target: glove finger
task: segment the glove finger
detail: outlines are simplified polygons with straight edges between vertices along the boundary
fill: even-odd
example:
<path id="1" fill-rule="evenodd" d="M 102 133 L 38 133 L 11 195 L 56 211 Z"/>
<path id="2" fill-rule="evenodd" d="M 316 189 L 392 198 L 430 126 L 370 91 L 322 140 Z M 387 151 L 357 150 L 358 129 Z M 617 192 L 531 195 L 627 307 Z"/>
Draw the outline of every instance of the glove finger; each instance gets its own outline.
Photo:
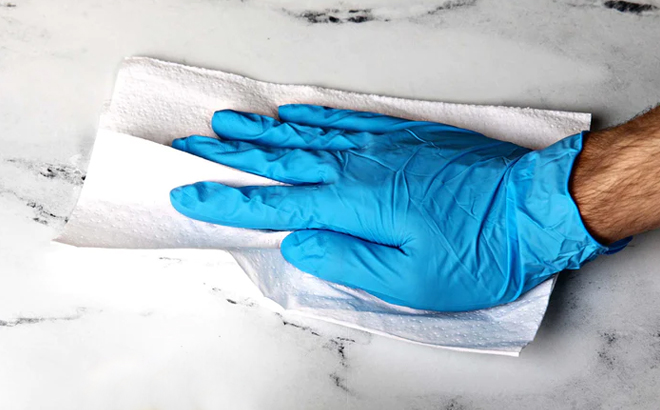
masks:
<path id="1" fill-rule="evenodd" d="M 322 279 L 354 288 L 361 289 L 391 303 L 400 304 L 410 304 L 398 298 L 400 279 L 404 273 L 407 265 L 406 256 L 400 249 L 381 245 L 370 242 L 345 234 L 322 230 L 300 230 L 290 234 L 282 241 L 281 252 L 284 258 L 290 263 L 299 269 Z"/>
<path id="2" fill-rule="evenodd" d="M 192 136 L 172 141 L 172 147 L 206 159 L 218 163 L 289 184 L 314 183 L 325 183 L 334 181 L 337 177 L 338 161 L 337 155 L 327 151 L 310 151 L 299 149 L 287 149 L 256 145 L 248 142 L 238 141 L 219 140 L 215 138 L 200 136 Z"/>
<path id="3" fill-rule="evenodd" d="M 236 188 L 213 182 L 199 182 L 173 189 L 170 194 L 171 203 L 176 210 L 191 218 L 210 223 L 235 227 L 254 229 L 283 230 L 291 230 L 313 228 L 324 228 L 337 225 L 342 213 L 337 211 L 338 206 L 331 196 L 325 194 L 322 185 L 285 186 L 256 186 Z"/>
<path id="4" fill-rule="evenodd" d="M 215 133 L 221 137 L 227 139 L 249 141 L 257 144 L 287 148 L 294 148 L 322 150 L 344 150 L 360 148 L 368 143 L 371 138 L 371 134 L 334 129 L 325 129 L 278 121 L 270 117 L 251 113 L 247 113 L 230 110 L 222 110 L 215 113 L 212 119 L 212 127 Z"/>
<path id="5" fill-rule="evenodd" d="M 421 121 L 414 121 L 375 113 L 332 108 L 314 105 L 298 104 L 292 104 L 288 105 L 283 105 L 278 108 L 278 114 L 281 120 L 314 127 L 321 127 L 333 129 L 341 129 L 355 132 L 384 133 L 403 130 L 421 126 L 438 125 L 445 125 L 443 124 Z M 446 126 L 453 129 L 456 127 Z"/>

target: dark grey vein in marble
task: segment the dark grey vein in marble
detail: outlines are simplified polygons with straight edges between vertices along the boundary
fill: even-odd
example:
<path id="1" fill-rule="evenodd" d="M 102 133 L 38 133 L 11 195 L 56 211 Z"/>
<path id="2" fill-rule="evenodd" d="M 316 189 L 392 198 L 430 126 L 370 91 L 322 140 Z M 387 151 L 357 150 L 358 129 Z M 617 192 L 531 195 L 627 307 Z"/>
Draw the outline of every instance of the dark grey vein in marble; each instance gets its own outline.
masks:
<path id="1" fill-rule="evenodd" d="M 341 337 L 336 337 L 330 340 L 322 347 L 333 351 L 338 355 L 342 373 L 345 373 L 349 367 L 347 357 L 346 349 L 348 345 L 355 342 L 355 340 Z M 342 390 L 347 394 L 352 393 L 348 386 L 345 376 L 341 375 L 340 372 L 334 372 L 329 375 L 334 385 Z"/>
<path id="2" fill-rule="evenodd" d="M 11 158 L 6 160 L 6 162 L 18 167 L 32 172 L 41 177 L 53 180 L 60 180 L 75 185 L 83 185 L 86 175 L 79 169 L 70 165 L 41 162 L 32 161 L 18 158 Z"/>
<path id="3" fill-rule="evenodd" d="M 27 202 L 27 206 L 33 209 L 36 215 L 32 220 L 44 225 L 49 225 L 53 220 L 65 223 L 68 222 L 68 217 L 57 215 L 45 209 L 44 206 L 33 201 Z"/>
<path id="4" fill-rule="evenodd" d="M 609 331 L 605 332 L 601 332 L 599 336 L 602 342 L 602 347 L 597 351 L 598 356 L 598 360 L 600 364 L 604 365 L 608 370 L 614 370 L 616 366 L 617 359 L 617 355 L 616 351 L 619 347 L 618 342 L 619 337 L 616 331 Z"/>
<path id="5" fill-rule="evenodd" d="M 79 319 L 83 316 L 86 311 L 85 307 L 77 309 L 77 314 L 73 315 L 63 316 L 41 317 L 18 317 L 14 319 L 8 320 L 0 320 L 0 328 L 5 327 L 11 328 L 19 326 L 37 324 L 45 322 L 70 321 L 74 320 Z"/>
<path id="6" fill-rule="evenodd" d="M 300 329 L 304 331 L 308 331 L 311 335 L 315 336 L 319 336 L 321 335 L 317 332 L 311 329 L 310 327 L 297 324 L 289 321 L 285 319 L 280 315 L 279 314 L 277 315 L 281 318 L 283 326 L 290 326 L 294 328 Z"/>
<path id="7" fill-rule="evenodd" d="M 161 256 L 161 257 L 158 258 L 159 260 L 166 261 L 174 263 L 179 263 L 183 261 L 179 258 L 174 258 Z"/>
<path id="8" fill-rule="evenodd" d="M 604 8 L 624 14 L 629 14 L 641 16 L 657 16 L 660 9 L 660 7 L 650 3 L 608 0 L 591 1 L 585 0 L 570 0 L 564 4 L 572 8 L 591 9 Z"/>
<path id="9" fill-rule="evenodd" d="M 474 6 L 477 1 L 475 0 L 456 0 L 454 1 L 449 1 L 442 4 L 430 10 L 425 14 L 429 15 L 434 15 L 445 11 Z"/>
<path id="10" fill-rule="evenodd" d="M 295 10 L 284 8 L 282 9 L 286 14 L 310 24 L 357 24 L 375 21 L 390 22 L 388 21 L 399 20 L 418 19 L 422 17 L 434 16 L 444 12 L 473 6 L 477 4 L 477 0 L 447 0 L 438 2 L 434 5 L 429 6 L 428 9 L 420 12 L 416 11 L 414 15 L 410 15 L 404 12 L 399 12 L 394 14 L 390 11 L 384 12 L 378 9 L 370 8 L 359 9 L 355 8 L 331 8 L 317 9 Z"/>
<path id="11" fill-rule="evenodd" d="M 308 10 L 301 12 L 294 12 L 286 11 L 289 15 L 307 22 L 307 23 L 314 24 L 323 23 L 321 24 L 363 23 L 376 20 L 371 11 L 371 9 L 351 9 L 347 10 L 333 9 L 326 9 L 322 10 Z"/>
<path id="12" fill-rule="evenodd" d="M 597 350 L 598 362 L 609 371 L 620 371 L 620 365 L 623 361 L 620 356 L 625 353 L 627 348 L 626 335 L 616 330 L 609 330 L 604 332 L 600 332 L 599 335 L 601 342 L 601 347 Z"/>
<path id="13" fill-rule="evenodd" d="M 347 386 L 346 383 L 345 378 L 341 376 L 336 373 L 331 373 L 330 376 L 331 380 L 333 381 L 334 385 L 342 390 L 347 393 L 351 393 Z"/>
<path id="14" fill-rule="evenodd" d="M 48 210 L 46 206 L 35 201 L 24 197 L 14 191 L 0 187 L 0 195 L 9 195 L 14 197 L 18 200 L 25 203 L 28 208 L 32 208 L 35 215 L 32 220 L 38 223 L 48 226 L 53 223 L 62 224 L 68 222 L 68 216 L 58 215 Z"/>
<path id="15" fill-rule="evenodd" d="M 458 398 L 451 398 L 451 399 L 442 406 L 444 407 L 438 407 L 440 410 L 440 408 L 444 410 L 468 410 L 469 408 L 464 405 Z"/>
<path id="16" fill-rule="evenodd" d="M 324 347 L 331 350 L 336 351 L 340 359 L 340 364 L 344 367 L 348 367 L 347 363 L 346 348 L 349 344 L 355 343 L 355 340 L 348 338 L 340 337 L 336 337 L 328 341 L 328 342 Z"/>
<path id="17" fill-rule="evenodd" d="M 602 4 L 607 8 L 613 9 L 623 13 L 641 14 L 645 12 L 651 11 L 655 11 L 659 9 L 658 7 L 651 4 L 637 3 L 625 1 L 606 1 Z"/>
<path id="18" fill-rule="evenodd" d="M 253 301 L 248 298 L 240 300 L 235 299 L 222 296 L 225 300 L 228 303 L 234 305 L 238 305 L 246 307 L 253 307 L 256 305 Z M 222 289 L 215 287 L 211 288 L 211 289 L 214 293 L 218 293 L 222 295 L 223 292 Z"/>
<path id="19" fill-rule="evenodd" d="M 62 182 L 68 185 L 80 186 L 84 183 L 85 175 L 80 169 L 69 165 L 35 161 L 19 158 L 10 158 L 6 159 L 0 159 L 3 165 L 17 168 L 23 173 L 43 182 L 54 181 Z M 0 186 L 0 195 L 6 195 L 14 198 L 33 210 L 34 214 L 33 221 L 44 225 L 59 224 L 65 224 L 68 220 L 68 216 L 60 215 L 52 211 L 50 206 L 16 191 L 15 189 Z"/>

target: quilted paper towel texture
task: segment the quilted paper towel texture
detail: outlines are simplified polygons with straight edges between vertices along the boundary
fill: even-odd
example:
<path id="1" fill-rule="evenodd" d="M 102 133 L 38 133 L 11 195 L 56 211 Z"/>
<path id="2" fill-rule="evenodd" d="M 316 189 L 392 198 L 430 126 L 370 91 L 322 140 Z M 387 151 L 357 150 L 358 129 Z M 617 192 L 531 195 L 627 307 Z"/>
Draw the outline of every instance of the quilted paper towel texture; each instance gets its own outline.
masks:
<path id="1" fill-rule="evenodd" d="M 188 219 L 177 213 L 169 203 L 169 190 L 177 186 L 202 180 L 211 180 L 234 186 L 276 184 L 276 182 L 204 160 L 170 148 L 173 139 L 193 134 L 211 135 L 210 118 L 214 111 L 227 108 L 275 116 L 279 104 L 306 103 L 377 112 L 418 120 L 442 122 L 475 130 L 491 137 L 509 141 L 532 148 L 544 147 L 566 136 L 589 128 L 590 114 L 498 107 L 451 104 L 351 93 L 315 87 L 266 83 L 227 73 L 190 67 L 146 58 L 130 58 L 125 61 L 118 75 L 113 96 L 102 117 L 84 188 L 68 224 L 58 241 L 80 247 L 144 249 L 159 248 L 229 250 L 237 261 L 236 269 L 242 268 L 263 294 L 285 309 L 316 318 L 411 342 L 452 349 L 512 355 L 517 355 L 524 346 L 533 340 L 545 312 L 554 281 L 548 281 L 507 305 L 472 312 L 444 313 L 415 310 L 388 304 L 364 292 L 329 283 L 295 269 L 280 256 L 278 245 L 286 233 L 257 231 L 218 226 Z"/>

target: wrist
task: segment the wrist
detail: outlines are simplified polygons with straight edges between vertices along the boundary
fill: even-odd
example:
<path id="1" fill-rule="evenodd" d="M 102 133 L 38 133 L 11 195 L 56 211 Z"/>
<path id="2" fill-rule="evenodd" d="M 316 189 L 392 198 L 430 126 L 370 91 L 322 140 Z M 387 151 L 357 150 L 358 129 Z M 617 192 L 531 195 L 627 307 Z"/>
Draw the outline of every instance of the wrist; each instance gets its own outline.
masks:
<path id="1" fill-rule="evenodd" d="M 588 261 L 603 253 L 610 253 L 621 249 L 626 243 L 618 243 L 611 247 L 605 246 L 591 235 L 584 223 L 569 188 L 571 173 L 577 157 L 581 154 L 584 132 L 564 139 L 543 150 L 531 152 L 525 155 L 513 166 L 507 187 L 509 201 L 511 205 L 509 213 L 515 221 L 515 232 L 510 232 L 513 250 L 519 257 L 518 263 L 526 291 L 552 275 L 565 269 L 577 269 Z"/>
<path id="2" fill-rule="evenodd" d="M 588 134 L 584 140 L 584 148 L 576 160 L 571 179 L 570 190 L 577 204 L 585 224 L 590 233 L 602 243 L 608 244 L 622 239 L 660 226 L 660 215 L 657 211 L 659 197 L 656 186 L 660 175 L 658 161 L 660 157 L 660 111 L 656 109 L 625 124 L 609 129 Z"/>

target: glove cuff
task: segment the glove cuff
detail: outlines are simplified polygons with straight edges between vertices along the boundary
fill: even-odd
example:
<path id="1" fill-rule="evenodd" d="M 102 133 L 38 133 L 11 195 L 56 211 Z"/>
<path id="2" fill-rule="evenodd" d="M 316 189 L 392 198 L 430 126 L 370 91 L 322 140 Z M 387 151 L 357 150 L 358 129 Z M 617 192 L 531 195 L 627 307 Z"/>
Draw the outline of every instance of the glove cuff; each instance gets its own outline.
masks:
<path id="1" fill-rule="evenodd" d="M 518 294 L 531 289 L 552 275 L 565 269 L 577 269 L 585 263 L 604 253 L 611 254 L 623 249 L 630 241 L 630 237 L 608 246 L 603 245 L 593 238 L 584 225 L 577 206 L 569 191 L 569 184 L 574 162 L 582 149 L 583 139 L 587 132 L 583 132 L 564 139 L 542 150 L 527 153 L 512 167 L 507 184 L 507 217 L 509 226 L 516 229 L 509 229 L 510 257 L 518 259 L 511 261 L 511 267 L 519 271 Z"/>

